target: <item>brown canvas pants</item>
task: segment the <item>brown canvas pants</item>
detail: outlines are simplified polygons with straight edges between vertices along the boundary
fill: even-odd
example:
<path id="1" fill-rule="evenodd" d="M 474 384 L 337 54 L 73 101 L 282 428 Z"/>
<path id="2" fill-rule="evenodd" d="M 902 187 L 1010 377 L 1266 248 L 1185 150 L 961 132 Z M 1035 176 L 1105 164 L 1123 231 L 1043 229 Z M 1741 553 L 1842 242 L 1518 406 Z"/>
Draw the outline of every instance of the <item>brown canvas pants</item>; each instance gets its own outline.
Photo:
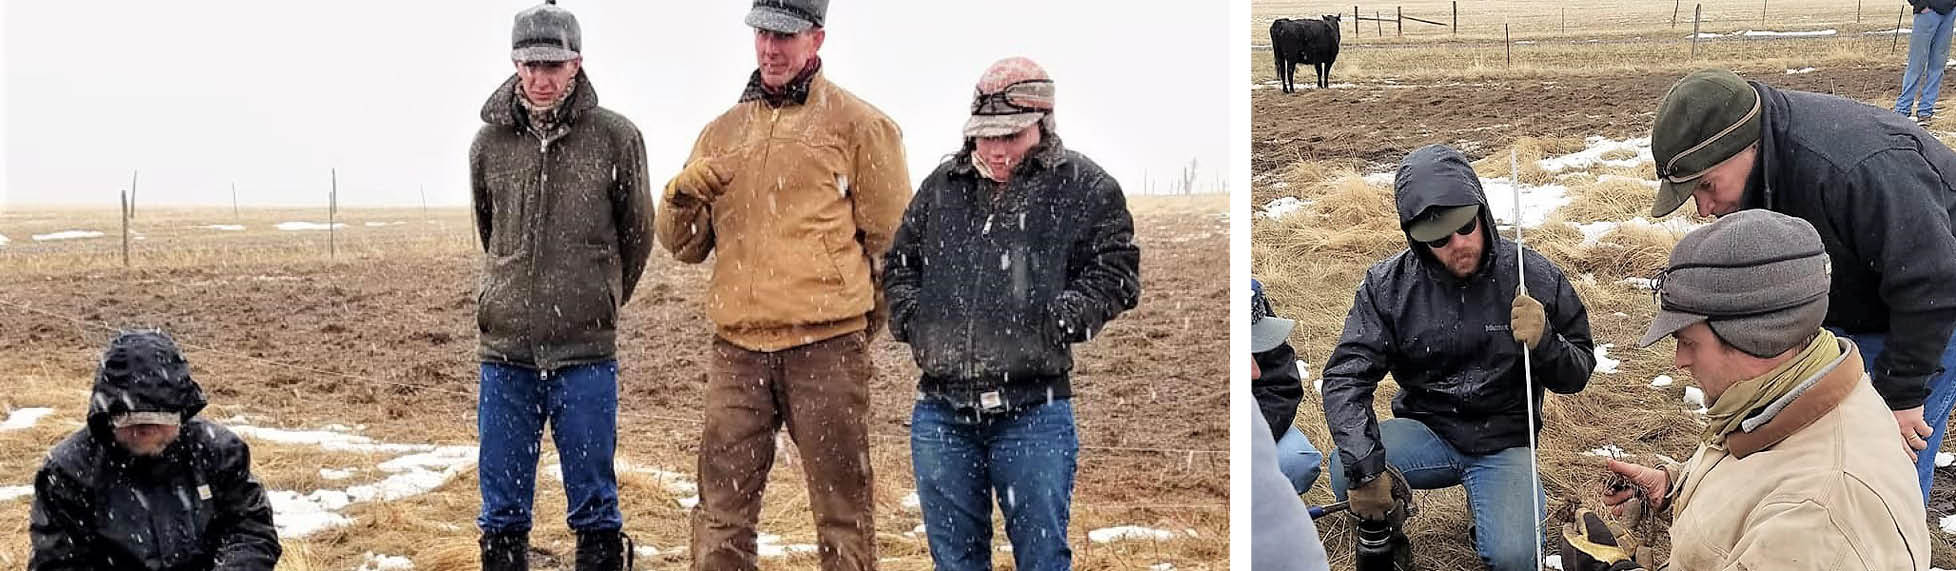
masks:
<path id="1" fill-rule="evenodd" d="M 868 384 L 871 374 L 865 333 L 859 332 L 775 352 L 754 352 L 715 338 L 707 385 L 704 426 L 698 462 L 701 502 L 693 517 L 693 570 L 751 570 L 756 568 L 756 530 L 765 484 L 775 456 L 775 432 L 785 424 L 802 460 L 818 538 L 821 567 L 826 571 L 875 569 L 876 557 L 867 428 Z"/>

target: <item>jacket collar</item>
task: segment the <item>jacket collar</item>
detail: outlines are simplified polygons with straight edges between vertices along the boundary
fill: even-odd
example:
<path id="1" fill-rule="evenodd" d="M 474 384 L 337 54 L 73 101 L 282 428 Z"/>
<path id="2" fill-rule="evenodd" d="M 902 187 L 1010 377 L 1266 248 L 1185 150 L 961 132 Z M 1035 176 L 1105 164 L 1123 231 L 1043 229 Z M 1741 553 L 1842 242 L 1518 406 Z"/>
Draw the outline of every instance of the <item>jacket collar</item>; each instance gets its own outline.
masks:
<path id="1" fill-rule="evenodd" d="M 778 108 L 789 105 L 801 105 L 806 104 L 812 86 L 821 73 L 822 61 L 817 57 L 812 59 L 809 65 L 778 92 L 767 89 L 762 80 L 758 69 L 753 72 L 738 102 L 760 101 L 772 108 Z"/>
<path id="2" fill-rule="evenodd" d="M 1021 163 L 1014 178 L 1025 173 L 1054 169 L 1067 162 L 1064 144 L 1060 136 L 1055 133 L 1048 131 L 1043 133 L 1041 142 L 1027 153 L 1026 160 Z M 978 177 L 978 173 L 972 161 L 976 146 L 976 139 L 966 138 L 962 149 L 953 156 L 949 173 L 957 175 Z"/>
<path id="3" fill-rule="evenodd" d="M 521 128 L 528 123 L 527 110 L 517 99 L 517 87 L 521 79 L 513 74 L 487 98 L 479 113 L 484 123 L 513 128 Z M 572 90 L 570 101 L 566 102 L 566 116 L 563 125 L 570 125 L 585 112 L 597 107 L 598 96 L 585 71 L 580 70 L 574 79 L 575 85 Z"/>
<path id="4" fill-rule="evenodd" d="M 1733 456 L 1742 459 L 1751 454 L 1770 448 L 1829 414 L 1856 388 L 1861 384 L 1864 373 L 1862 358 L 1855 344 L 1843 339 L 1845 354 L 1832 367 L 1803 392 L 1798 392 L 1765 423 L 1750 431 L 1734 431 L 1726 437 L 1726 445 Z"/>
<path id="5" fill-rule="evenodd" d="M 1784 116 L 1788 109 L 1778 90 L 1760 83 L 1747 81 L 1759 93 L 1762 104 L 1760 118 L 1760 137 L 1757 143 L 1757 154 L 1752 174 L 1748 179 L 1741 198 L 1741 208 L 1760 208 L 1771 209 L 1775 206 L 1772 169 L 1778 165 L 1776 158 L 1780 142 L 1775 130 L 1789 119 Z"/>

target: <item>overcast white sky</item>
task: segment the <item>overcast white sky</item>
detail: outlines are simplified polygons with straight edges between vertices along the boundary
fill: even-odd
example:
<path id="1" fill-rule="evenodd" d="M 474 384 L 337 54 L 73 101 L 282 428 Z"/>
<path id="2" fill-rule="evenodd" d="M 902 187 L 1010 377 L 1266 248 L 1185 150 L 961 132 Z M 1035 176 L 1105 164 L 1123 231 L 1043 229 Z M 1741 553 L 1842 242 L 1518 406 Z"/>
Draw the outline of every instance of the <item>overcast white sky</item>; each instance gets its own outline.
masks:
<path id="1" fill-rule="evenodd" d="M 0 204 L 113 204 L 135 168 L 141 170 L 139 194 L 149 204 L 228 204 L 234 180 L 245 205 L 318 205 L 327 193 L 329 167 L 338 167 L 342 205 L 414 205 L 421 184 L 434 204 L 467 204 L 467 150 L 483 99 L 513 71 L 508 59 L 511 17 L 534 0 L 378 2 L 369 0 L 306 3 L 229 0 L 187 2 L 117 1 L 66 2 L 6 0 L 0 16 L 4 78 Z M 890 114 L 903 129 L 914 183 L 958 146 L 972 86 L 989 62 L 1017 54 L 1038 60 L 1056 79 L 1058 130 L 1068 143 L 1109 169 L 1131 194 L 1141 192 L 1144 171 L 1163 185 L 1192 158 L 1199 160 L 1203 187 L 1235 168 L 1229 165 L 1230 42 L 1226 3 L 1207 1 L 1164 3 L 1050 0 L 923 2 L 912 0 L 833 0 L 822 54 L 827 77 Z M 560 0 L 583 25 L 585 65 L 604 105 L 631 118 L 645 135 L 653 181 L 660 185 L 679 169 L 701 126 L 733 104 L 753 67 L 751 32 L 742 23 L 747 1 Z"/>

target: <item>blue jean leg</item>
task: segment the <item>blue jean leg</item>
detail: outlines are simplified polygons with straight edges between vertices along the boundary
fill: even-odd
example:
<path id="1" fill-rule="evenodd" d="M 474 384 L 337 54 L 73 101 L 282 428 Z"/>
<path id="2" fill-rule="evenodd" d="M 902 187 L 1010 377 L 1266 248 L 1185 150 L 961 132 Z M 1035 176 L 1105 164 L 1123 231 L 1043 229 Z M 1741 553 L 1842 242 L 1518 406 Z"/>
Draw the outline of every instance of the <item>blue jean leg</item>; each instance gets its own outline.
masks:
<path id="1" fill-rule="evenodd" d="M 528 532 L 531 528 L 536 468 L 540 451 L 539 444 L 546 414 L 545 408 L 546 392 L 533 370 L 504 364 L 481 363 L 478 402 L 478 484 L 482 504 L 476 524 L 484 534 Z"/>
<path id="2" fill-rule="evenodd" d="M 1278 469 L 1289 480 L 1297 494 L 1303 494 L 1309 491 L 1321 473 L 1324 456 L 1302 432 L 1292 425 L 1275 444 Z"/>
<path id="3" fill-rule="evenodd" d="M 1901 92 L 1893 108 L 1898 114 L 1909 115 L 1912 108 L 1933 114 L 1933 106 L 1939 90 L 1942 67 L 1946 61 L 1951 17 L 1943 16 L 1930 9 L 1914 16 Z"/>
<path id="4" fill-rule="evenodd" d="M 1027 571 L 1066 571 L 1071 569 L 1072 555 L 1067 536 L 1071 497 L 1077 465 L 1078 443 L 1071 400 L 1058 400 L 1003 415 L 997 420 L 988 447 L 991 456 L 990 475 L 1011 543 L 1017 569 Z"/>
<path id="5" fill-rule="evenodd" d="M 1933 484 L 1935 452 L 1940 450 L 1949 426 L 1952 408 L 1956 406 L 1956 336 L 1947 344 L 1940 360 L 1942 373 L 1930 379 L 1930 392 L 1924 401 L 1923 410 L 1924 421 L 1933 428 L 1933 433 L 1927 438 L 1928 446 L 1917 458 L 1916 463 L 1919 484 L 1926 505 Z M 1885 334 L 1854 334 L 1846 336 L 1859 347 L 1862 354 L 1864 366 L 1869 375 L 1873 375 L 1877 357 L 1885 350 Z"/>
<path id="6" fill-rule="evenodd" d="M 1466 489 L 1476 528 L 1476 550 L 1486 564 L 1495 571 L 1513 569 L 1534 570 L 1535 541 L 1529 534 L 1537 523 L 1528 517 L 1533 504 L 1528 495 L 1531 484 L 1528 451 L 1526 447 L 1512 448 L 1490 455 L 1476 456 L 1459 453 L 1422 423 L 1409 419 L 1395 418 L 1380 422 L 1380 434 L 1388 465 L 1401 469 L 1413 489 L 1434 489 L 1463 485 Z M 1335 498 L 1345 500 L 1347 484 L 1341 459 L 1334 453 L 1330 469 Z"/>
<path id="7" fill-rule="evenodd" d="M 988 484 L 990 456 L 984 449 L 984 440 L 978 419 L 972 415 L 960 416 L 953 408 L 938 401 L 920 400 L 914 404 L 911 431 L 912 464 L 931 555 L 935 568 L 944 571 L 974 571 L 991 569 L 991 490 Z"/>
<path id="8" fill-rule="evenodd" d="M 560 457 L 567 500 L 567 526 L 574 531 L 608 531 L 622 528 L 622 516 L 619 510 L 614 462 L 616 444 L 617 378 L 618 369 L 615 360 L 560 369 L 545 382 L 550 388 L 550 413 L 554 442 Z"/>
<path id="9" fill-rule="evenodd" d="M 1002 414 L 977 416 L 936 401 L 920 400 L 913 407 L 912 440 L 913 463 L 933 561 L 936 569 L 954 571 L 991 569 L 991 507 L 994 496 L 1004 514 L 1006 531 L 1012 542 L 1016 568 L 1026 570 L 1070 570 L 1071 552 L 1066 536 L 1072 486 L 1077 465 L 1077 440 L 1070 401 L 1065 400 Z"/>
<path id="10" fill-rule="evenodd" d="M 1532 486 L 1529 452 L 1526 447 L 1517 447 L 1482 456 L 1467 456 L 1467 467 L 1463 480 L 1477 531 L 1477 553 L 1493 571 L 1522 570 L 1533 571 L 1541 567 L 1535 557 L 1537 544 L 1532 532 L 1545 515 L 1533 509 L 1537 505 L 1545 506 L 1540 489 Z"/>

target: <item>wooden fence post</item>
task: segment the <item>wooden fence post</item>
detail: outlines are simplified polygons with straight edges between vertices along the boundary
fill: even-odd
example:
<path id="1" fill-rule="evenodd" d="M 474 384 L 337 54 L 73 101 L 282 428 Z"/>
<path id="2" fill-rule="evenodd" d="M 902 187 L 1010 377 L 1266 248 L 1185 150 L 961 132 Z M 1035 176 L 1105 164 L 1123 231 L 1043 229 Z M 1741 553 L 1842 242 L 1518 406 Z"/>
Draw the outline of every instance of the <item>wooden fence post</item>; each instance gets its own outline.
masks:
<path id="1" fill-rule="evenodd" d="M 1375 15 L 1373 19 L 1379 37 L 1383 38 L 1383 19 L 1381 13 L 1375 9 Z"/>
<path id="2" fill-rule="evenodd" d="M 1512 68 L 1512 44 L 1509 33 L 1509 24 L 1504 23 L 1504 43 L 1506 50 L 1507 67 Z"/>
<path id="3" fill-rule="evenodd" d="M 129 248 L 130 240 L 129 221 L 131 214 L 132 207 L 131 200 L 131 192 L 125 191 L 121 193 L 122 214 L 121 218 L 122 226 L 122 247 L 121 252 L 122 262 L 126 269 L 130 264 L 129 257 Z"/>
<path id="4" fill-rule="evenodd" d="M 1360 26 L 1361 21 L 1362 21 L 1359 10 L 1359 6 L 1354 5 L 1353 15 L 1354 37 L 1357 37 L 1362 34 Z"/>
<path id="5" fill-rule="evenodd" d="M 1403 7 L 1396 6 L 1395 9 L 1396 36 L 1403 37 L 1403 24 L 1404 20 L 1403 11 Z"/>
<path id="6" fill-rule="evenodd" d="M 1693 28 L 1691 50 L 1691 58 L 1695 60 L 1699 38 L 1702 9 L 1702 3 L 1695 5 L 1694 12 Z"/>
<path id="7" fill-rule="evenodd" d="M 1454 0 L 1452 3 L 1452 23 L 1451 27 L 1453 36 L 1457 36 L 1459 27 L 1458 24 L 1458 1 Z"/>
<path id="8" fill-rule="evenodd" d="M 337 203 L 337 183 L 336 168 L 331 170 L 331 186 L 329 192 L 329 219 L 328 223 L 329 231 L 329 257 L 336 257 L 336 225 Z"/>
<path id="9" fill-rule="evenodd" d="M 139 169 L 132 172 L 132 178 L 128 194 L 128 215 L 133 218 L 136 213 L 136 195 Z"/>
<path id="10" fill-rule="evenodd" d="M 241 221 L 241 215 L 239 211 L 237 196 L 236 185 L 234 181 L 231 184 L 231 192 L 234 209 L 234 220 Z"/>
<path id="11" fill-rule="evenodd" d="M 1898 15 L 1897 24 L 1891 37 L 1891 47 L 1890 54 L 1892 55 L 1897 48 L 1902 23 L 1908 12 L 1908 8 L 1904 7 Z"/>
<path id="12" fill-rule="evenodd" d="M 1681 5 L 1681 0 L 1674 0 L 1674 9 L 1671 21 L 1671 27 L 1675 29 L 1678 22 L 1678 16 Z"/>

